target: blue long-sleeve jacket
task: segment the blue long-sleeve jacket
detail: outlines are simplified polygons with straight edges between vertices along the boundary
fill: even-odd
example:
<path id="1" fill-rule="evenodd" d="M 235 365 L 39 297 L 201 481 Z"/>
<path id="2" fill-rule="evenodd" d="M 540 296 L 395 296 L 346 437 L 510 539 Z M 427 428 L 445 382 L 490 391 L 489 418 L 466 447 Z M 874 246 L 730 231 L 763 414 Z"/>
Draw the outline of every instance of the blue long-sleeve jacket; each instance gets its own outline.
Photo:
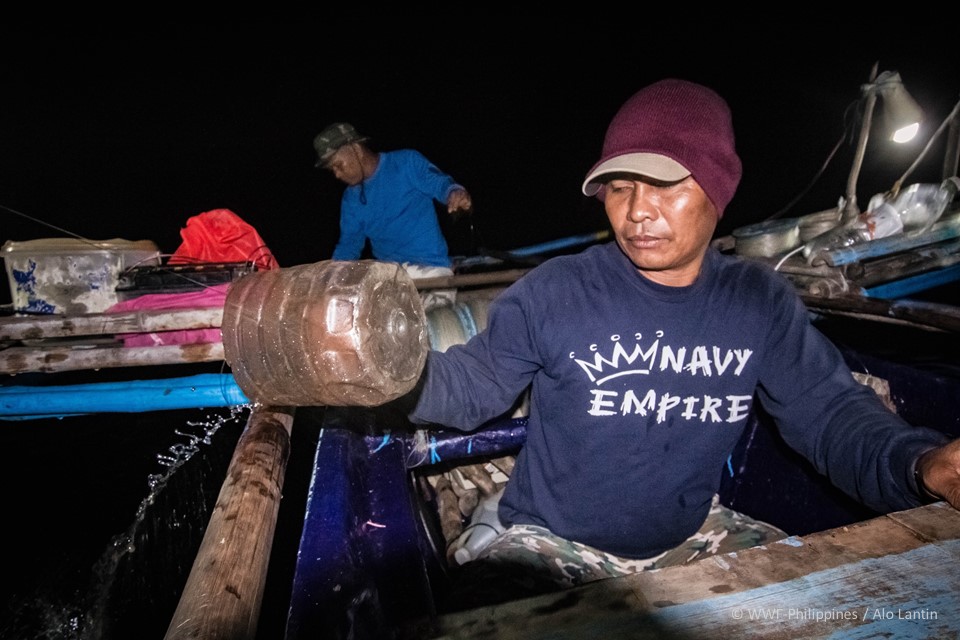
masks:
<path id="1" fill-rule="evenodd" d="M 448 175 L 442 172 L 417 150 L 404 149 L 380 153 L 378 168 L 360 185 L 351 186 L 345 189 L 341 200 L 340 235 L 332 256 L 336 260 L 354 260 L 360 257 L 366 241 L 370 240 L 373 257 L 379 260 L 429 266 L 449 267 L 451 263 L 448 253 L 448 247 L 438 220 L 434 202 L 446 203 L 450 192 L 460 186 Z"/>

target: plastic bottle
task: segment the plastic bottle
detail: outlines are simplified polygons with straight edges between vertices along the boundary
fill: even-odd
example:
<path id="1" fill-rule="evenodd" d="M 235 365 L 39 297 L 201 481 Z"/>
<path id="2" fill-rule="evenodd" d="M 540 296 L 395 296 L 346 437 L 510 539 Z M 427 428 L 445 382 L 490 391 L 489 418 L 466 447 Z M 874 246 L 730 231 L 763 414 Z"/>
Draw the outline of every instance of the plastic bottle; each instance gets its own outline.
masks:
<path id="1" fill-rule="evenodd" d="M 877 194 L 871 200 L 867 210 L 849 223 L 832 229 L 809 240 L 802 249 L 803 256 L 809 260 L 814 259 L 818 253 L 891 236 L 901 232 L 918 233 L 928 230 L 940 217 L 960 188 L 960 180 L 952 176 L 939 185 L 922 183 L 913 184 L 900 192 L 892 202 L 886 202 L 884 194 Z"/>
<path id="2" fill-rule="evenodd" d="M 903 230 L 908 233 L 913 232 L 922 232 L 928 230 L 941 216 L 960 189 L 960 179 L 952 176 L 939 185 L 929 184 L 912 184 L 901 192 L 895 200 L 894 205 L 898 212 L 903 223 Z"/>
<path id="3" fill-rule="evenodd" d="M 472 514 L 470 522 L 461 537 L 462 541 L 461 546 L 454 552 L 454 560 L 461 565 L 474 559 L 498 535 L 503 532 L 504 528 L 498 517 L 498 505 L 503 492 L 502 489 L 496 493 L 480 501 Z"/>
<path id="4" fill-rule="evenodd" d="M 227 292 L 221 328 L 224 356 L 240 389 L 254 402 L 284 406 L 378 406 L 408 393 L 415 385 L 424 366 L 429 346 L 426 319 L 415 284 L 401 264 L 369 260 L 351 261 L 331 261 L 249 273 L 234 281 Z"/>

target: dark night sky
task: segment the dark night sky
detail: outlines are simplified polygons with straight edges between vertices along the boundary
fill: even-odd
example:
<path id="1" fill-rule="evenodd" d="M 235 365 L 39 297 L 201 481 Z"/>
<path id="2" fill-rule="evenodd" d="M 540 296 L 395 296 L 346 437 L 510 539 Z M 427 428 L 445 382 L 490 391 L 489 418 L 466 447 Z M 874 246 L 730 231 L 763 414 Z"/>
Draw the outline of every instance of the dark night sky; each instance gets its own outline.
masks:
<path id="1" fill-rule="evenodd" d="M 718 232 L 766 219 L 791 201 L 814 177 L 847 127 L 844 115 L 876 61 L 880 70 L 899 70 L 909 90 L 930 115 L 928 136 L 960 96 L 960 58 L 954 28 L 924 27 L 923 38 L 882 37 L 865 25 L 860 36 L 839 37 L 826 27 L 794 36 L 709 31 L 678 27 L 682 37 L 652 36 L 647 31 L 665 32 L 664 24 L 627 29 L 610 15 L 597 22 L 618 27 L 609 37 L 596 29 L 475 28 L 475 33 L 403 29 L 402 39 L 368 27 L 333 35 L 315 25 L 262 28 L 158 26 L 151 35 L 4 28 L 0 74 L 0 242 L 65 235 L 9 212 L 10 208 L 87 238 L 153 239 L 166 254 L 180 245 L 179 230 L 188 217 L 213 208 L 229 208 L 257 228 L 283 267 L 327 259 L 336 240 L 340 183 L 314 167 L 313 136 L 330 121 L 349 120 L 381 149 L 415 147 L 469 188 L 475 197 L 475 223 L 481 245 L 501 251 L 605 228 L 601 206 L 578 192 L 582 177 L 598 155 L 605 127 L 618 106 L 639 87 L 666 76 L 686 77 L 715 87 L 731 103 L 745 174 Z M 860 181 L 859 202 L 891 186 L 921 150 L 923 141 L 898 151 L 885 151 L 873 137 Z M 851 141 L 841 148 L 816 186 L 789 214 L 801 215 L 832 207 L 843 193 L 854 150 Z M 941 143 L 909 181 L 940 181 Z M 452 250 L 468 250 L 454 239 Z"/>

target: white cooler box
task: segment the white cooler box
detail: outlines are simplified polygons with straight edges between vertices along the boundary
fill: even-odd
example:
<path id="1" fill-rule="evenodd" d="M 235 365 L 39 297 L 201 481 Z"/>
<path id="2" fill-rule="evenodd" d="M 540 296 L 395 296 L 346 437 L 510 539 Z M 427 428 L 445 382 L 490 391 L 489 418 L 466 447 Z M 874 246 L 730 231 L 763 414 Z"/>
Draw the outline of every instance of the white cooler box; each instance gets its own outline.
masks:
<path id="1" fill-rule="evenodd" d="M 62 314 L 73 315 L 102 312 L 118 301 L 116 289 L 121 274 L 127 269 L 137 266 L 160 264 L 160 253 L 155 243 L 149 240 L 131 241 L 122 239 L 100 240 L 84 240 L 73 238 L 46 238 L 26 241 L 6 241 L 0 249 L 0 253 L 5 263 L 14 311 L 18 313 Z"/>

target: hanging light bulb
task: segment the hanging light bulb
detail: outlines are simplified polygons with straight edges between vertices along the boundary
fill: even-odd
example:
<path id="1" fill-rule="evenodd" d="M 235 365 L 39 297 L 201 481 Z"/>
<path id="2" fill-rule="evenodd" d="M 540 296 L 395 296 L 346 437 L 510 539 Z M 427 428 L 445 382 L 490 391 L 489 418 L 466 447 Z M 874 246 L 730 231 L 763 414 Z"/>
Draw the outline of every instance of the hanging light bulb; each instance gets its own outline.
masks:
<path id="1" fill-rule="evenodd" d="M 882 117 L 885 130 L 891 132 L 891 139 L 899 143 L 907 142 L 915 137 L 923 120 L 923 112 L 919 106 L 906 90 L 898 72 L 886 71 L 879 75 L 874 83 L 875 90 L 882 99 L 883 103 Z"/>
<path id="2" fill-rule="evenodd" d="M 877 75 L 876 63 L 871 72 L 871 81 L 861 87 L 865 101 L 864 115 L 854 161 L 848 179 L 846 192 L 843 202 L 841 222 L 846 223 L 856 218 L 861 213 L 857 203 L 856 190 L 857 182 L 869 136 L 873 113 L 878 97 L 884 101 L 883 120 L 885 130 L 893 133 L 891 137 L 895 140 L 902 142 L 910 139 L 917 134 L 923 115 L 922 111 L 906 90 L 898 72 L 894 71 L 886 71 Z M 913 135 L 906 137 L 911 130 Z"/>

